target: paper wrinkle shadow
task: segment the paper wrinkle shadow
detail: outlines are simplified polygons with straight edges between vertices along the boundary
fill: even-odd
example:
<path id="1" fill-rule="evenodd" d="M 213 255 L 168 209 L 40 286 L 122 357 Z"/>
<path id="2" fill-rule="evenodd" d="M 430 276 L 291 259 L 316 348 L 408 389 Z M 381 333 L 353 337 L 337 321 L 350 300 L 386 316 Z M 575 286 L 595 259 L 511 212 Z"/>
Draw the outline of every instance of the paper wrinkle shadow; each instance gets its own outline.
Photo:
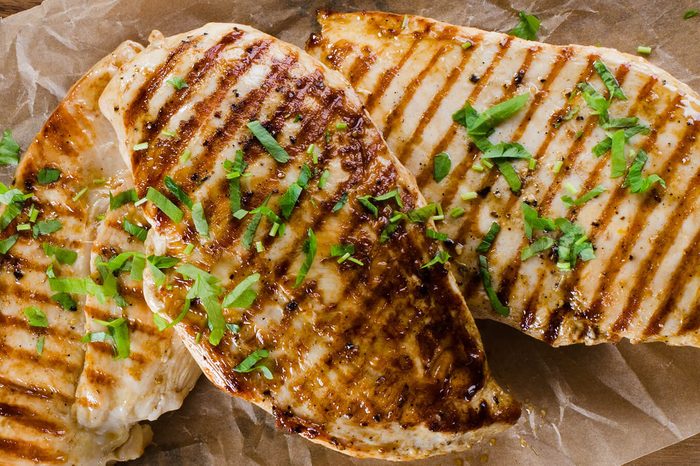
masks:
<path id="1" fill-rule="evenodd" d="M 383 0 L 338 1 L 266 0 L 227 1 L 221 0 L 168 1 L 162 0 L 46 0 L 41 6 L 0 21 L 0 55 L 2 62 L 0 94 L 5 110 L 0 116 L 0 128 L 11 128 L 22 147 L 26 148 L 60 98 L 81 74 L 126 38 L 144 43 L 154 28 L 168 35 L 193 29 L 207 22 L 238 22 L 248 24 L 302 47 L 310 32 L 316 30 L 315 11 L 320 8 L 340 11 L 372 9 L 423 15 L 461 25 L 506 31 L 515 26 L 519 9 L 533 12 L 542 19 L 541 40 L 559 44 L 575 43 L 606 46 L 633 53 L 639 44 L 655 47 L 650 59 L 696 90 L 700 90 L 700 56 L 690 44 L 700 43 L 700 29 L 695 22 L 682 20 L 683 11 L 697 5 L 687 0 L 660 3 L 653 0 L 588 1 L 522 0 L 413 1 Z M 492 464 L 621 464 L 700 432 L 700 390 L 696 390 L 700 351 L 692 348 L 672 348 L 659 344 L 553 348 L 493 322 L 479 322 L 493 375 L 524 402 L 523 415 L 516 427 L 494 439 L 487 439 L 468 452 L 414 462 L 418 464 L 454 465 L 485 462 Z M 203 377 L 181 410 L 167 414 L 154 423 L 155 443 L 134 465 L 226 464 L 245 465 L 378 465 L 386 462 L 350 458 L 275 429 L 271 415 L 216 390 Z M 7 183 L 13 170 L 0 169 L 0 177 Z"/>

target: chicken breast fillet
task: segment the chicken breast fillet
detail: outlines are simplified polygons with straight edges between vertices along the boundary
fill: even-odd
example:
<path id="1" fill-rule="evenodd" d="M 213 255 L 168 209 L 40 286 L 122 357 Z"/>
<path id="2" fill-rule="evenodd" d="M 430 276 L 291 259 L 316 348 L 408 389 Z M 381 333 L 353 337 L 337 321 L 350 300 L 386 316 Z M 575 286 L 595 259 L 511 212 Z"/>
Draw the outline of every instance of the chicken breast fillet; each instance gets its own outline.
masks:
<path id="1" fill-rule="evenodd" d="M 378 238 L 392 216 L 402 217 L 424 202 L 413 179 L 393 157 L 345 80 L 296 48 L 244 25 L 210 24 L 198 30 L 168 38 L 158 37 L 110 83 L 99 104 L 118 132 L 140 196 L 151 200 L 142 207 L 151 224 L 156 262 L 179 258 L 179 266 L 147 269 L 145 292 L 150 307 L 178 323 L 175 328 L 212 383 L 234 395 L 252 401 L 275 415 L 281 427 L 353 456 L 403 460 L 462 450 L 478 438 L 502 430 L 519 418 L 519 406 L 492 380 L 476 328 L 444 260 L 438 241 L 425 236 L 432 223 L 427 213 L 399 222 L 384 243 Z"/>
<path id="2" fill-rule="evenodd" d="M 322 33 L 309 39 L 308 51 L 348 78 L 399 160 L 416 176 L 422 194 L 456 216 L 439 223 L 439 229 L 456 242 L 457 280 L 475 317 L 502 321 L 552 345 L 612 343 L 626 337 L 635 342 L 662 341 L 670 344 L 700 346 L 700 160 L 697 140 L 700 104 L 697 94 L 662 70 L 641 59 L 609 49 L 574 45 L 558 46 L 522 40 L 512 36 L 442 23 L 426 18 L 376 12 L 319 14 Z M 468 102 L 477 114 L 524 93 L 530 94 L 524 108 L 494 128 L 491 142 L 519 143 L 532 159 L 511 162 L 523 187 L 516 195 L 495 166 L 492 170 L 458 112 Z M 530 244 L 525 234 L 524 201 L 542 217 L 567 219 L 581 227 L 576 234 L 583 248 L 589 240 L 595 249 L 583 254 L 574 266 L 561 262 L 563 240 L 540 238 L 537 246 L 555 247 L 525 260 L 520 257 Z M 509 308 L 497 314 L 481 282 L 478 254 L 487 259 L 496 298 Z M 621 158 L 601 150 L 600 142 L 623 129 Z M 443 151 L 450 155 L 451 168 L 447 177 L 436 183 L 434 158 Z M 488 254 L 474 250 L 495 221 L 501 230 Z M 652 179 L 630 181 L 635 163 L 643 178 L 657 173 L 665 182 L 643 187 Z M 627 176 L 612 178 L 616 162 L 629 170 Z M 640 150 L 649 155 L 646 168 Z"/>
<path id="3" fill-rule="evenodd" d="M 105 210 L 105 186 L 115 189 L 132 182 L 116 149 L 114 132 L 99 110 L 98 98 L 119 67 L 131 60 L 143 47 L 129 41 L 101 61 L 73 86 L 21 159 L 14 182 L 15 192 L 6 193 L 0 223 L 4 254 L 0 255 L 0 320 L 0 368 L 0 464 L 69 464 L 94 465 L 137 458 L 151 439 L 150 427 L 137 422 L 157 417 L 162 412 L 179 407 L 197 377 L 198 368 L 172 331 L 153 332 L 152 318 L 140 292 L 140 284 L 133 284 L 129 294 L 120 283 L 120 290 L 129 303 L 122 311 L 111 298 L 103 303 L 73 287 L 69 293 L 56 290 L 60 283 L 82 282 L 96 266 L 89 247 L 97 237 L 92 254 L 107 254 L 129 242 L 115 232 L 116 217 L 132 206 L 109 212 L 102 224 L 95 218 Z M 108 321 L 123 316 L 127 318 L 132 350 L 126 359 L 115 360 L 109 343 L 91 343 L 87 349 L 81 341 L 86 330 L 106 329 L 93 322 L 94 317 Z M 27 199 L 20 192 L 33 195 Z"/>

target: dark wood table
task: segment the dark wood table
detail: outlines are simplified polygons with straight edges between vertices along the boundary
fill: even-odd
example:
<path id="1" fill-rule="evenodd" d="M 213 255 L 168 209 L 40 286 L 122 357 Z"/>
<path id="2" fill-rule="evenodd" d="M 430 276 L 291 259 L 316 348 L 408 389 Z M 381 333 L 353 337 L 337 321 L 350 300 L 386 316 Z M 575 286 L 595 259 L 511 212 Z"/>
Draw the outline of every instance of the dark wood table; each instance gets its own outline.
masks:
<path id="1" fill-rule="evenodd" d="M 684 441 L 653 453 L 630 463 L 626 466 L 654 466 L 658 465 L 671 466 L 683 466 L 691 464 L 700 464 L 700 434 L 699 434 Z M 42 0 L 0 0 L 0 18 L 2 18 L 40 4 Z"/>

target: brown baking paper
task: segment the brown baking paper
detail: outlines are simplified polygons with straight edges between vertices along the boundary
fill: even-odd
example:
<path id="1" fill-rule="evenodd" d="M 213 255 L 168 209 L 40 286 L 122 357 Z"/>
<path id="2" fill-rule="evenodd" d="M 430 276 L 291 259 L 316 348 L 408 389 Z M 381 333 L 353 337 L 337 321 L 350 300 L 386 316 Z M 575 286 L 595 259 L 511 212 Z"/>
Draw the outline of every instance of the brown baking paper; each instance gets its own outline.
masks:
<path id="1" fill-rule="evenodd" d="M 190 1 L 164 0 L 46 0 L 41 6 L 0 21 L 0 128 L 11 128 L 24 148 L 74 80 L 126 38 L 144 42 L 152 29 L 159 29 L 167 35 L 182 32 L 212 21 L 246 23 L 301 46 L 310 32 L 317 28 L 314 17 L 317 7 L 338 10 L 375 9 L 428 16 L 458 24 L 503 31 L 516 24 L 516 11 L 523 8 L 538 15 L 544 21 L 540 39 L 558 44 L 575 43 L 607 46 L 633 53 L 640 44 L 655 48 L 649 59 L 700 91 L 700 17 L 684 21 L 681 15 L 696 2 L 688 1 L 661 2 L 653 0 L 584 1 L 506 0 L 482 1 L 447 0 L 335 2 L 290 0 Z M 523 416 L 515 428 L 493 439 L 486 439 L 468 452 L 417 462 L 421 464 L 621 464 L 700 432 L 699 349 L 673 348 L 659 344 L 553 348 L 496 323 L 479 322 L 490 363 L 497 379 L 524 402 Z M 181 410 L 167 414 L 153 424 L 156 440 L 141 459 L 131 464 L 148 465 L 212 464 L 315 465 L 378 464 L 382 462 L 355 460 L 275 429 L 271 416 L 248 404 L 228 397 L 202 379 Z M 114 154 L 113 148 L 105 147 L 105 155 Z"/>

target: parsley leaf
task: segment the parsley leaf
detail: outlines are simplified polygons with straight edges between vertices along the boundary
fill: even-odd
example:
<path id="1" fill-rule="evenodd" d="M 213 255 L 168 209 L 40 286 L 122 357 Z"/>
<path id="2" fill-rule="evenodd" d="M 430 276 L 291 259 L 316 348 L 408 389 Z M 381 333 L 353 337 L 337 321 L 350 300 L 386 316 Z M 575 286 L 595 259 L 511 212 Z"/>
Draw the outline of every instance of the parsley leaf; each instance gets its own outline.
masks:
<path id="1" fill-rule="evenodd" d="M 347 192 L 346 192 L 341 195 L 341 196 L 339 200 L 335 203 L 332 209 L 332 212 L 336 212 L 343 208 L 345 204 L 346 204 L 348 199 L 348 196 Z M 358 201 L 362 202 L 358 197 Z"/>
<path id="2" fill-rule="evenodd" d="M 233 368 L 234 371 L 240 373 L 248 373 L 256 370 L 261 372 L 266 379 L 271 380 L 273 377 L 270 369 L 266 366 L 260 363 L 263 360 L 269 357 L 269 351 L 265 349 L 260 349 L 253 352 L 244 359 L 243 361 Z"/>
<path id="3" fill-rule="evenodd" d="M 625 182 L 629 187 L 632 193 L 646 193 L 654 184 L 658 183 L 665 188 L 667 183 L 657 174 L 653 174 L 647 177 L 642 176 L 643 169 L 648 159 L 647 153 L 643 150 L 639 150 L 637 153 L 633 162 L 629 169 Z"/>
<path id="4" fill-rule="evenodd" d="M 537 35 L 541 24 L 541 22 L 537 16 L 529 14 L 523 11 L 518 12 L 519 18 L 519 22 L 515 27 L 508 32 L 511 35 L 528 40 L 535 40 L 539 39 Z"/>
<path id="5" fill-rule="evenodd" d="M 525 233 L 528 239 L 532 239 L 533 231 L 539 230 L 546 231 L 553 231 L 556 227 L 555 221 L 546 217 L 540 217 L 536 209 L 524 202 L 520 204 L 523 215 L 525 229 Z"/>
<path id="6" fill-rule="evenodd" d="M 173 195 L 181 202 L 189 208 L 192 209 L 193 205 L 192 201 L 189 197 L 182 189 L 169 175 L 164 178 L 164 184 Z"/>
<path id="7" fill-rule="evenodd" d="M 479 271 L 485 291 L 488 297 L 492 307 L 499 315 L 506 316 L 510 315 L 510 309 L 506 306 L 502 304 L 494 288 L 493 289 L 492 278 L 489 269 L 488 259 L 482 255 L 478 255 L 479 267 Z"/>
<path id="8" fill-rule="evenodd" d="M 32 229 L 33 233 L 33 237 L 36 238 L 41 235 L 46 235 L 51 234 L 58 231 L 62 229 L 62 224 L 59 220 L 53 219 L 49 219 L 51 220 L 40 221 L 35 224 Z"/>
<path id="9" fill-rule="evenodd" d="M 451 168 L 451 158 L 447 152 L 442 152 L 433 157 L 433 174 L 435 182 L 439 183 L 441 181 L 448 175 Z"/>
<path id="10" fill-rule="evenodd" d="M 597 157 L 601 156 L 611 149 L 612 145 L 612 139 L 609 135 L 593 147 L 592 151 Z M 646 126 L 642 125 L 637 125 L 624 129 L 625 139 L 627 141 L 637 134 L 649 134 L 650 128 Z"/>
<path id="11" fill-rule="evenodd" d="M 422 265 L 421 269 L 431 268 L 435 265 L 439 263 L 444 265 L 448 262 L 451 256 L 447 251 L 440 250 L 430 261 Z"/>
<path id="12" fill-rule="evenodd" d="M 485 159 L 529 159 L 533 157 L 520 143 L 499 143 L 492 146 L 487 149 L 481 157 Z"/>
<path id="13" fill-rule="evenodd" d="M 39 308 L 35 306 L 32 306 L 25 308 L 23 312 L 30 326 L 35 327 L 48 328 L 48 321 L 47 317 L 43 311 Z"/>
<path id="14" fill-rule="evenodd" d="M 176 268 L 176 271 L 186 278 L 194 280 L 192 287 L 190 288 L 186 297 L 191 300 L 197 298 L 206 311 L 207 315 L 208 325 L 210 330 L 209 341 L 214 346 L 218 345 L 223 337 L 226 329 L 222 306 L 219 302 L 219 297 L 223 290 L 219 285 L 219 280 L 214 276 L 206 272 L 191 264 L 184 264 Z"/>
<path id="15" fill-rule="evenodd" d="M 305 255 L 305 258 L 300 268 L 295 281 L 295 287 L 299 287 L 304 280 L 314 260 L 317 250 L 317 240 L 313 230 L 309 228 L 307 233 L 309 238 L 304 243 L 302 249 Z"/>
<path id="16" fill-rule="evenodd" d="M 228 308 L 232 307 L 239 308 L 249 308 L 253 303 L 257 297 L 257 293 L 251 287 L 260 280 L 260 273 L 255 273 L 250 275 L 240 282 L 223 300 L 223 307 Z"/>
<path id="17" fill-rule="evenodd" d="M 123 229 L 128 233 L 136 238 L 140 241 L 143 242 L 147 239 L 148 229 L 135 224 L 130 221 L 126 218 L 124 218 L 122 224 Z"/>
<path id="18" fill-rule="evenodd" d="M 12 247 L 14 246 L 17 241 L 19 236 L 16 234 L 14 234 L 2 240 L 0 240 L 0 254 L 7 254 Z"/>
<path id="19" fill-rule="evenodd" d="M 37 181 L 42 185 L 47 185 L 56 181 L 60 178 L 62 172 L 58 169 L 52 168 L 42 168 L 38 173 L 37 177 Z"/>
<path id="20" fill-rule="evenodd" d="M 627 161 L 624 150 L 625 146 L 625 139 L 624 130 L 619 130 L 612 134 L 611 157 L 611 178 L 617 178 L 623 176 L 627 170 Z"/>
<path id="21" fill-rule="evenodd" d="M 41 245 L 46 255 L 50 257 L 54 256 L 59 264 L 66 264 L 70 265 L 74 264 L 77 259 L 78 255 L 75 251 L 58 247 L 45 242 Z"/>
<path id="22" fill-rule="evenodd" d="M 205 212 L 203 206 L 201 202 L 196 202 L 192 207 L 192 215 L 196 231 L 204 238 L 209 238 L 209 226 L 207 221 Z"/>
<path id="23" fill-rule="evenodd" d="M 524 248 L 521 252 L 521 261 L 525 261 L 534 256 L 540 253 L 549 249 L 554 245 L 554 241 L 552 238 L 545 236 L 539 238 L 530 245 Z"/>
<path id="24" fill-rule="evenodd" d="M 289 155 L 284 149 L 259 121 L 254 120 L 247 123 L 247 126 L 255 137 L 272 157 L 279 163 L 286 163 L 289 159 Z"/>
<path id="25" fill-rule="evenodd" d="M 13 138 L 10 130 L 4 130 L 2 138 L 0 140 L 0 165 L 16 165 L 19 161 L 19 157 L 20 147 Z"/>
<path id="26" fill-rule="evenodd" d="M 575 199 L 571 198 L 571 196 L 567 195 L 562 196 L 562 200 L 568 207 L 575 206 L 580 206 L 593 199 L 597 197 L 601 194 L 606 191 L 605 187 L 602 185 L 598 185 L 589 191 L 585 194 Z"/>
<path id="27" fill-rule="evenodd" d="M 185 88 L 189 87 L 184 78 L 180 77 L 174 76 L 165 82 L 171 85 L 177 90 L 181 90 Z"/>
<path id="28" fill-rule="evenodd" d="M 92 332 L 85 335 L 82 340 L 84 342 L 105 341 L 107 339 L 111 340 L 114 348 L 114 356 L 116 360 L 128 358 L 130 353 L 130 344 L 129 331 L 126 319 L 122 317 L 109 321 L 105 321 L 97 319 L 93 319 L 94 322 L 107 328 L 107 332 Z"/>
<path id="29" fill-rule="evenodd" d="M 482 253 L 487 253 L 490 249 L 497 236 L 501 229 L 499 224 L 497 222 L 493 222 L 490 227 L 486 234 L 476 249 L 477 252 Z"/>
<path id="30" fill-rule="evenodd" d="M 556 218 L 556 225 L 563 233 L 557 243 L 557 249 L 558 259 L 557 266 L 563 270 L 570 270 L 574 268 L 579 258 L 584 261 L 592 260 L 595 256 L 592 244 L 588 239 L 582 227 L 564 218 Z"/>
<path id="31" fill-rule="evenodd" d="M 55 301 L 61 308 L 67 311 L 73 312 L 77 310 L 77 303 L 69 294 L 64 292 L 60 292 L 55 294 L 51 296 L 51 300 Z"/>
<path id="32" fill-rule="evenodd" d="M 599 76 L 605 85 L 609 93 L 610 99 L 617 98 L 621 100 L 627 100 L 627 98 L 620 86 L 617 80 L 607 66 L 601 60 L 596 60 L 593 66 Z"/>
<path id="33" fill-rule="evenodd" d="M 498 162 L 497 166 L 510 188 L 514 193 L 518 193 L 522 187 L 522 183 L 513 165 L 507 162 Z"/>
<path id="34" fill-rule="evenodd" d="M 224 163 L 224 167 L 227 172 L 227 177 L 229 180 L 229 194 L 231 213 L 234 214 L 241 209 L 241 188 L 240 179 L 248 165 L 244 160 L 242 150 L 236 150 L 234 161 L 226 160 Z"/>
<path id="35" fill-rule="evenodd" d="M 160 210 L 175 223 L 181 222 L 184 216 L 183 211 L 179 208 L 169 199 L 159 191 L 149 186 L 146 197 L 150 201 Z"/>
<path id="36" fill-rule="evenodd" d="M 133 203 L 138 201 L 138 196 L 135 189 L 133 188 L 121 192 L 114 196 L 109 192 L 110 210 L 114 210 L 124 205 L 129 203 Z"/>
<path id="37" fill-rule="evenodd" d="M 608 112 L 610 102 L 591 85 L 587 82 L 578 83 L 578 89 L 583 93 L 583 97 L 589 107 L 592 111 L 592 113 L 599 116 L 600 123 L 603 124 L 608 121 L 609 117 Z"/>

